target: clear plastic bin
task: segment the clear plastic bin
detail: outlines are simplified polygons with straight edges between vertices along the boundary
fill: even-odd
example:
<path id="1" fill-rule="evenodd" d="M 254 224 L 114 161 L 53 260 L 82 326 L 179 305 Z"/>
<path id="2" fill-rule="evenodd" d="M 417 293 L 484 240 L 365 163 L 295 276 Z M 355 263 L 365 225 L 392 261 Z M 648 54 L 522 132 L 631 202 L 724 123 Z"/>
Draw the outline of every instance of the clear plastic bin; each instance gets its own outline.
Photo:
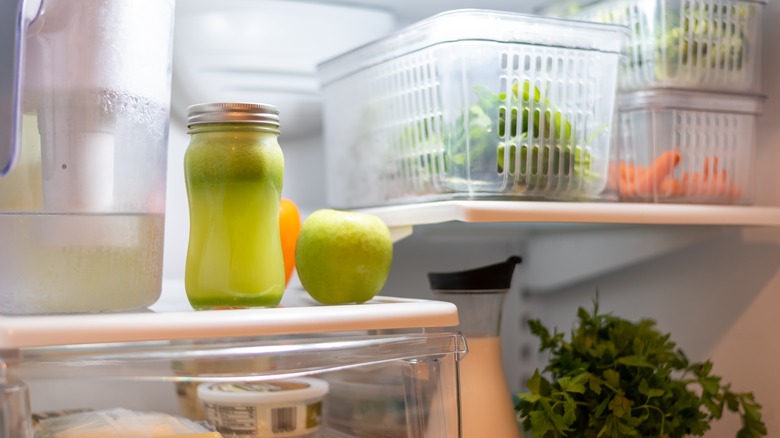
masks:
<path id="1" fill-rule="evenodd" d="M 205 399 L 192 393 L 201 383 L 272 384 L 307 377 L 335 382 L 322 402 L 306 405 L 306 430 L 293 420 L 303 414 L 283 404 L 279 411 L 258 409 L 254 403 L 233 403 L 213 425 L 225 437 L 254 435 L 252 431 L 269 427 L 286 432 L 277 436 L 299 436 L 301 431 L 319 437 L 387 436 L 385 430 L 404 437 L 447 438 L 459 435 L 458 363 L 467 352 L 464 336 L 443 330 L 458 324 L 457 309 L 452 303 L 376 296 L 366 305 L 321 306 L 313 302 L 303 290 L 286 290 L 282 308 L 272 308 L 192 312 L 180 307 L 187 299 L 177 299 L 142 313 L 0 317 L 0 363 L 4 371 L 0 392 L 1 409 L 0 438 L 33 438 L 33 414 L 103 411 L 119 408 L 135 413 L 171 416 L 200 424 L 207 419 Z M 342 403 L 366 400 L 356 392 L 345 392 L 340 380 L 377 383 L 394 404 L 387 416 L 345 415 Z M 183 284 L 173 290 L 163 290 L 163 300 L 169 292 L 184 298 Z M 140 423 L 127 423 L 138 436 L 168 436 L 142 434 Z M 380 431 L 372 436 L 361 433 L 366 430 Z"/>
<path id="2" fill-rule="evenodd" d="M 331 388 L 325 400 L 329 408 L 326 426 L 331 430 L 337 431 L 347 436 L 380 436 L 390 438 L 405 438 L 407 434 L 407 411 L 411 406 L 413 411 L 419 411 L 424 418 L 430 413 L 431 400 L 425 400 L 431 393 L 428 389 L 421 393 L 420 401 L 414 403 L 410 406 L 406 399 L 406 392 L 403 385 L 403 375 L 398 372 L 398 368 L 384 364 L 380 364 L 341 372 L 328 373 L 325 377 Z"/>
<path id="3" fill-rule="evenodd" d="M 540 11 L 546 15 L 575 18 L 604 23 L 621 24 L 631 29 L 631 35 L 626 58 L 622 61 L 619 82 L 621 90 L 634 90 L 656 87 L 675 87 L 707 90 L 740 92 L 744 91 L 755 92 L 760 90 L 761 14 L 767 0 L 732 1 L 728 0 L 616 0 L 594 1 L 558 2 Z"/>
<path id="4" fill-rule="evenodd" d="M 736 204 L 750 204 L 753 182 L 751 178 L 756 141 L 756 119 L 763 109 L 764 96 L 700 92 L 661 89 L 627 94 L 619 98 L 618 160 L 611 165 L 611 183 L 622 201 L 681 203 Z"/>
<path id="5" fill-rule="evenodd" d="M 566 200 L 598 197 L 606 182 L 618 63 L 628 32 L 623 27 L 480 10 L 462 10 L 439 14 L 378 41 L 321 64 L 318 69 L 324 95 L 325 140 L 328 177 L 328 202 L 337 209 L 436 199 L 498 197 L 517 199 L 545 198 Z"/>

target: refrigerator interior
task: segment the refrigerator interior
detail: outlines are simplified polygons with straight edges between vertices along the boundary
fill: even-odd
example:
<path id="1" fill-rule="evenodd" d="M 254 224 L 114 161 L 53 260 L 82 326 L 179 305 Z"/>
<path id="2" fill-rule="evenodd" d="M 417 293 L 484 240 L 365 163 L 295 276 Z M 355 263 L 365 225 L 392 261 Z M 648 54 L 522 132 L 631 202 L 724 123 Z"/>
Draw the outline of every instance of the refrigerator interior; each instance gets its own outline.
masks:
<path id="1" fill-rule="evenodd" d="M 446 224 L 415 227 L 414 234 L 396 244 L 392 272 L 382 294 L 402 297 L 433 298 L 426 281 L 426 272 L 465 269 L 499 261 L 511 254 L 522 254 L 524 262 L 515 274 L 514 286 L 505 303 L 502 325 L 503 358 L 510 390 L 520 390 L 532 370 L 544 362 L 526 328 L 527 319 L 534 318 L 568 332 L 578 306 L 588 307 L 598 291 L 601 309 L 632 319 L 651 317 L 695 360 L 713 359 L 716 371 L 737 390 L 753 391 L 763 407 L 763 416 L 770 432 L 780 429 L 780 379 L 775 378 L 775 370 L 780 364 L 780 347 L 775 338 L 780 326 L 775 314 L 780 308 L 780 228 L 658 225 L 506 224 Z M 759 121 L 758 152 L 755 169 L 755 205 L 780 207 L 780 177 L 775 169 L 779 161 L 780 121 L 780 57 L 775 56 L 771 42 L 780 39 L 780 28 L 771 25 L 775 18 L 780 19 L 780 4 L 770 1 L 764 13 L 762 74 L 763 92 L 769 96 Z M 296 123 L 285 124 L 283 115 L 281 142 L 286 159 L 284 196 L 294 199 L 305 213 L 327 206 L 325 198 L 322 138 L 316 133 L 298 136 Z M 170 136 L 164 276 L 168 279 L 182 278 L 187 238 L 187 203 L 183 184 L 182 159 L 188 140 L 181 116 L 174 115 Z M 530 12 L 543 1 L 509 2 L 440 1 L 428 2 L 366 0 L 358 3 L 392 9 L 400 26 L 450 8 L 473 7 Z M 712 437 L 733 436 L 738 427 L 736 416 L 727 415 L 706 435 Z M 180 107 L 196 102 L 173 102 Z"/>

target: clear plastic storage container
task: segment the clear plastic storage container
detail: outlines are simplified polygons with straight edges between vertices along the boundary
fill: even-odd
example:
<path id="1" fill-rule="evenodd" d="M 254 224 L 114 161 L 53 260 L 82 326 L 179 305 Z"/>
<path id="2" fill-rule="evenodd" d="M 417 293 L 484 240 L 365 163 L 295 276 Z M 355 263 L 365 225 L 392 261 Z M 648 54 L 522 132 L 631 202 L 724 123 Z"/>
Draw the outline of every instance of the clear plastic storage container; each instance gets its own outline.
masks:
<path id="1" fill-rule="evenodd" d="M 753 182 L 751 178 L 756 141 L 756 119 L 763 109 L 764 96 L 659 89 L 625 94 L 619 100 L 619 137 L 616 143 L 618 160 L 611 167 L 611 180 L 621 199 L 627 201 L 726 204 L 748 204 L 751 200 Z"/>
<path id="2" fill-rule="evenodd" d="M 318 68 L 325 100 L 324 112 L 329 204 L 338 208 L 362 207 L 414 201 L 453 198 L 507 197 L 513 199 L 563 199 L 596 198 L 605 187 L 619 58 L 628 33 L 623 27 L 482 10 L 463 10 L 444 13 L 422 21 L 392 35 L 321 64 Z"/>
<path id="3" fill-rule="evenodd" d="M 621 90 L 633 90 L 656 87 L 677 87 L 724 91 L 760 91 L 761 13 L 767 0 L 589 0 L 577 0 L 557 3 L 540 11 L 544 14 L 598 22 L 625 25 L 632 31 L 626 57 L 622 62 L 619 82 Z"/>
<path id="4" fill-rule="evenodd" d="M 33 418 L 59 417 L 56 436 L 107 437 L 102 429 L 86 434 L 96 426 L 90 417 L 108 419 L 113 429 L 134 437 L 174 436 L 171 424 L 180 429 L 186 424 L 202 425 L 226 438 L 235 436 L 302 436 L 335 437 L 391 436 L 438 438 L 459 437 L 458 361 L 467 353 L 463 336 L 443 330 L 459 323 L 454 304 L 435 301 L 379 297 L 360 305 L 319 306 L 303 290 L 287 290 L 280 308 L 193 311 L 171 303 L 158 303 L 149 313 L 135 313 L 14 317 L 0 316 L 0 364 L 4 370 L 0 389 L 0 438 L 38 438 L 40 422 L 33 434 Z M 359 409 L 364 397 L 335 383 L 337 379 L 374 382 L 394 405 L 389 415 L 349 414 L 348 428 L 343 425 L 345 403 Z M 260 395 L 248 393 L 246 389 L 288 386 L 316 380 L 322 382 L 307 389 L 266 395 L 265 403 L 259 403 Z M 212 384 L 238 392 L 227 394 L 197 392 L 199 385 Z M 182 286 L 176 288 L 176 296 L 185 297 Z M 366 430 L 379 431 L 374 435 L 361 434 Z M 326 391 L 329 380 L 334 382 L 332 390 Z M 198 436 L 217 437 L 210 432 Z M 124 421 L 110 421 L 120 415 Z M 66 422 L 74 427 L 58 427 Z M 293 398 L 304 403 L 289 403 Z"/>

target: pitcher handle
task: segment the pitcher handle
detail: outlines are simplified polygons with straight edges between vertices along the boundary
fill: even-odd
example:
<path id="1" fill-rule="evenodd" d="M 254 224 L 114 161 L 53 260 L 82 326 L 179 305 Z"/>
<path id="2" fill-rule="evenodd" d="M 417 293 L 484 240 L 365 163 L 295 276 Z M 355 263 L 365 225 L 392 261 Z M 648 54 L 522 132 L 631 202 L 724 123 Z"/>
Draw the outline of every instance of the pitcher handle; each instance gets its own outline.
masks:
<path id="1" fill-rule="evenodd" d="M 42 0 L 0 0 L 0 178 L 10 172 L 21 154 L 19 145 L 21 128 L 22 71 L 24 47 L 24 29 L 27 23 L 36 17 L 41 6 Z"/>

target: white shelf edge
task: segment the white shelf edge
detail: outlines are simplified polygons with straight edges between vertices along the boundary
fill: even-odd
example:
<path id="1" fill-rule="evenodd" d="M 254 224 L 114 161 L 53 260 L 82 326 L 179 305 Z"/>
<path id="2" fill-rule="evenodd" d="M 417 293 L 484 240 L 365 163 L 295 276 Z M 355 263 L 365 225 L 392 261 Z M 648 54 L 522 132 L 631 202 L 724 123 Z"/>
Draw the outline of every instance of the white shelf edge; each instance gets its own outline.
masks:
<path id="1" fill-rule="evenodd" d="M 680 204 L 554 202 L 524 201 L 507 201 L 457 200 L 412 204 L 360 209 L 356 211 L 377 215 L 391 228 L 433 224 L 455 221 L 477 223 L 504 222 L 531 223 L 571 223 L 661 225 L 716 225 L 739 226 L 780 226 L 780 207 L 702 205 Z"/>
<path id="2" fill-rule="evenodd" d="M 309 305 L 303 300 L 297 299 L 295 307 L 203 311 L 183 310 L 153 312 L 25 316 L 0 316 L 0 349 L 11 350 L 20 348 L 47 347 L 80 344 L 212 339 L 216 338 L 306 334 L 328 332 L 454 327 L 459 323 L 456 305 L 448 302 L 378 296 L 366 303 L 346 305 Z M 184 290 L 173 289 L 183 301 Z M 292 290 L 284 293 L 301 294 L 306 292 Z"/>

